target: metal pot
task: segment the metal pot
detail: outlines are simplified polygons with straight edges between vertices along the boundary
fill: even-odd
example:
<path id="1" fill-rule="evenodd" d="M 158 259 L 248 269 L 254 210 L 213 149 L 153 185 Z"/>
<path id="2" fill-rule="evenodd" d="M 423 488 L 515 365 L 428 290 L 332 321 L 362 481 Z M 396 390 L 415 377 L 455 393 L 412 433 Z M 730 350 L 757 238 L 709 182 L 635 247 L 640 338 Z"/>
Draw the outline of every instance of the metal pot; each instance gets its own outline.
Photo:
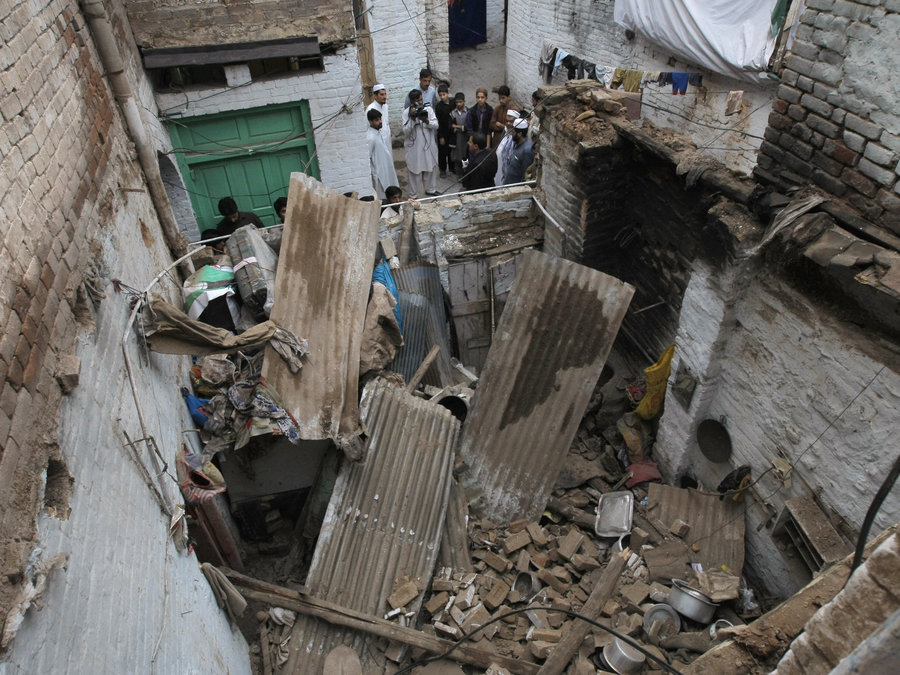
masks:
<path id="1" fill-rule="evenodd" d="M 672 579 L 673 585 L 666 602 L 682 615 L 699 623 L 706 624 L 710 623 L 719 604 L 712 602 L 708 596 L 679 579 Z"/>
<path id="2" fill-rule="evenodd" d="M 639 671 L 646 659 L 644 654 L 616 636 L 613 641 L 607 644 L 603 649 L 603 656 L 605 661 L 615 672 L 623 675 L 629 673 Z"/>

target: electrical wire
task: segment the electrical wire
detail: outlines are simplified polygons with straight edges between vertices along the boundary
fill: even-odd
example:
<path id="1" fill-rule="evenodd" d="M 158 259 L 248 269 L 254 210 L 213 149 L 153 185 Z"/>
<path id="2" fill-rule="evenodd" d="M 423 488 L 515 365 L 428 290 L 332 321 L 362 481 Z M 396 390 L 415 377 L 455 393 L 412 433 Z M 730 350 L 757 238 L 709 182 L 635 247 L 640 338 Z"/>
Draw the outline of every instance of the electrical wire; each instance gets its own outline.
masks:
<path id="1" fill-rule="evenodd" d="M 893 487 L 900 473 L 900 456 L 898 456 L 875 496 L 866 514 L 858 537 L 854 556 L 849 573 L 844 585 L 848 582 L 853 573 L 861 564 L 870 529 L 879 510 L 885 499 Z"/>
<path id="2" fill-rule="evenodd" d="M 640 643 L 591 618 L 571 610 L 550 607 L 536 606 L 529 606 L 523 608 L 515 609 L 494 617 L 480 626 L 461 637 L 449 648 L 443 653 L 412 663 L 395 673 L 395 675 L 404 675 L 419 666 L 445 658 L 464 642 L 490 625 L 511 616 L 538 609 L 542 611 L 561 613 L 584 621 L 613 635 L 633 647 L 658 664 L 667 671 L 676 675 L 682 675 L 679 671 L 648 650 Z"/>

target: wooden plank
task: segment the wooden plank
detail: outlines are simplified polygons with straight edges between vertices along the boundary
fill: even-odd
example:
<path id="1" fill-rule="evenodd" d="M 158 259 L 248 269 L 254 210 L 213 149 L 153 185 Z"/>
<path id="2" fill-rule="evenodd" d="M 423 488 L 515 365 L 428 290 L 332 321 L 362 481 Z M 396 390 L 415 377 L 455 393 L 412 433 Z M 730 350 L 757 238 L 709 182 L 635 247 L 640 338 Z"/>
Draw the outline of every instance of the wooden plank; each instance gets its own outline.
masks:
<path id="1" fill-rule="evenodd" d="M 591 624 L 580 620 L 575 620 L 569 627 L 558 644 L 553 649 L 543 665 L 537 675 L 560 675 L 566 667 L 586 636 L 592 628 Z M 612 557 L 600 575 L 587 601 L 580 612 L 583 616 L 592 617 L 599 616 L 602 607 L 612 594 L 630 552 L 624 551 Z"/>
<path id="2" fill-rule="evenodd" d="M 443 653 L 454 646 L 453 642 L 428 635 L 415 629 L 403 627 L 380 618 L 345 608 L 339 605 L 301 594 L 299 592 L 255 579 L 226 568 L 220 568 L 229 580 L 242 588 L 242 594 L 247 598 L 319 618 L 329 623 L 368 633 L 437 654 Z M 506 657 L 466 644 L 459 644 L 447 657 L 486 669 L 494 662 L 515 674 L 533 675 L 538 672 L 537 665 Z"/>
<path id="3" fill-rule="evenodd" d="M 414 374 L 407 386 L 407 391 L 413 392 L 440 352 L 440 345 L 434 345 L 430 350 L 423 360 L 421 364 Z"/>

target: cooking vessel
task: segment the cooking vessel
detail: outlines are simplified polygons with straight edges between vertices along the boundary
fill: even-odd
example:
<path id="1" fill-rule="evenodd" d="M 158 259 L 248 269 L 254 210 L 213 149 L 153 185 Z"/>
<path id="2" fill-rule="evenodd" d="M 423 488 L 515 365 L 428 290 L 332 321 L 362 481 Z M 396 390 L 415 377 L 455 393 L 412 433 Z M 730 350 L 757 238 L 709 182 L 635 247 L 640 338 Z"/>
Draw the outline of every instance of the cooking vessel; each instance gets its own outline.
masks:
<path id="1" fill-rule="evenodd" d="M 646 658 L 644 654 L 617 637 L 613 641 L 607 644 L 603 649 L 603 657 L 607 664 L 617 673 L 621 675 L 638 671 L 644 663 Z"/>
<path id="2" fill-rule="evenodd" d="M 710 623 L 719 604 L 712 602 L 708 596 L 679 579 L 672 579 L 673 585 L 666 602 L 682 615 L 699 623 L 706 624 Z"/>

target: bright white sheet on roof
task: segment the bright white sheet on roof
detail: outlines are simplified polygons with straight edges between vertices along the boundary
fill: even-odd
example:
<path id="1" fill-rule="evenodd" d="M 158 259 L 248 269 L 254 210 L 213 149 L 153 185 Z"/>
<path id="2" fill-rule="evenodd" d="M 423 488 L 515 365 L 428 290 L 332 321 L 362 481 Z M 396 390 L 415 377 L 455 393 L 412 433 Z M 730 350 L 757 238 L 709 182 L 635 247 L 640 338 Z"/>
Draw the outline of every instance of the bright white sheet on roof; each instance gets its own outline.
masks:
<path id="1" fill-rule="evenodd" d="M 771 30 L 771 13 L 778 0 L 615 0 L 614 16 L 617 23 L 645 37 L 688 63 L 736 78 L 757 82 L 764 76 L 768 60 L 775 48 Z"/>

